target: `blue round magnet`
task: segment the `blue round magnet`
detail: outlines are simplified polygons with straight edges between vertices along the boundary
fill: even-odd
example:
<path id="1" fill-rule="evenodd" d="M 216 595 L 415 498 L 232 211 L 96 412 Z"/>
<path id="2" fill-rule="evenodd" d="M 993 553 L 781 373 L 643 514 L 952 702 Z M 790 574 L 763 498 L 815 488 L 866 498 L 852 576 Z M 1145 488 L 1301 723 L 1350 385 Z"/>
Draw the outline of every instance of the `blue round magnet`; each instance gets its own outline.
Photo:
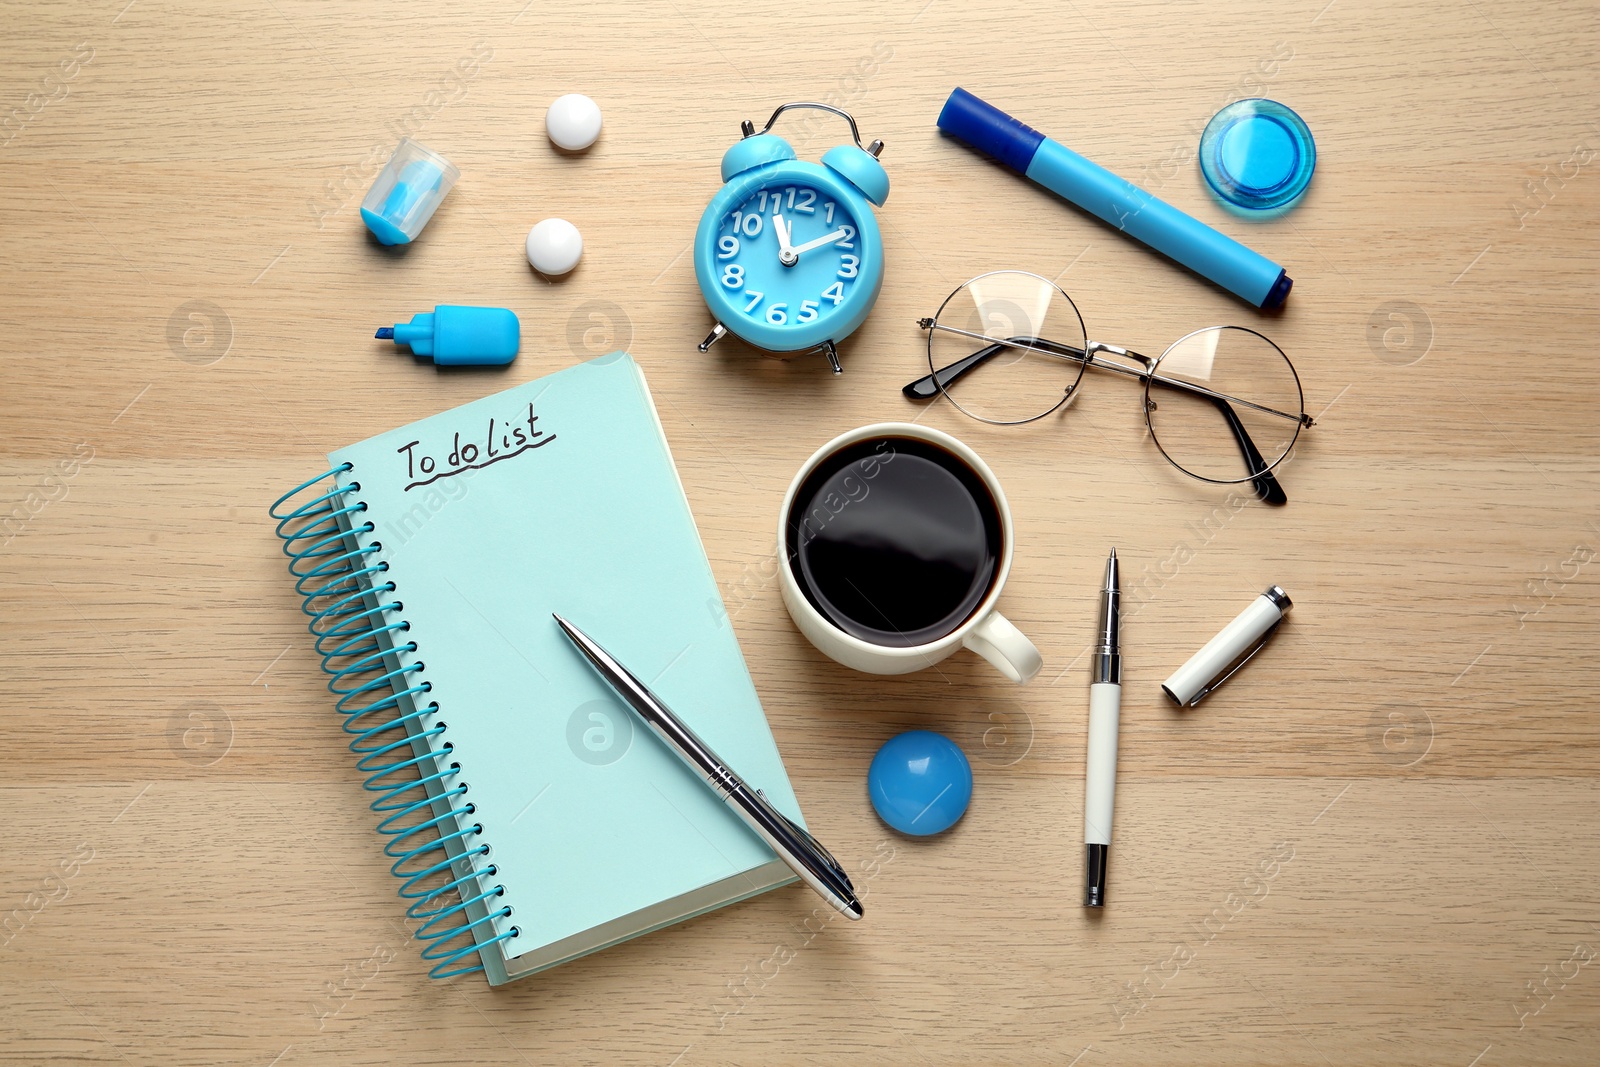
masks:
<path id="1" fill-rule="evenodd" d="M 1236 101 L 1216 113 L 1201 135 L 1199 154 L 1201 170 L 1209 187 L 1225 202 L 1250 211 L 1284 210 L 1303 194 L 1311 179 L 1316 161 L 1315 144 L 1308 126 L 1292 109 L 1266 98 Z"/>
<path id="2" fill-rule="evenodd" d="M 947 737 L 933 731 L 917 730 L 898 735 L 885 743 L 874 757 L 868 773 L 869 797 L 878 815 L 894 830 L 910 835 L 925 836 L 940 833 L 955 824 L 968 808 L 973 782 L 970 764 L 961 749 Z"/>

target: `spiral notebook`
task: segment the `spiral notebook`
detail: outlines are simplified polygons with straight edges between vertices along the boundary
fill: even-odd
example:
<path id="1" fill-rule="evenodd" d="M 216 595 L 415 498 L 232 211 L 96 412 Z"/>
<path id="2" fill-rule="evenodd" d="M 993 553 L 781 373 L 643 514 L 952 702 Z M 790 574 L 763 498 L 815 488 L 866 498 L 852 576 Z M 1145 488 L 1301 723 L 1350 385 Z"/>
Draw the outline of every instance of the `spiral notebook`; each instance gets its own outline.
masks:
<path id="1" fill-rule="evenodd" d="M 431 974 L 443 978 L 482 969 L 494 986 L 793 881 L 793 874 L 611 692 L 561 634 L 550 615 L 558 610 L 606 645 L 786 814 L 800 821 L 800 812 L 716 586 L 642 373 L 632 358 L 617 352 L 331 453 L 332 470 L 286 495 L 272 508 L 360 772 Z"/>

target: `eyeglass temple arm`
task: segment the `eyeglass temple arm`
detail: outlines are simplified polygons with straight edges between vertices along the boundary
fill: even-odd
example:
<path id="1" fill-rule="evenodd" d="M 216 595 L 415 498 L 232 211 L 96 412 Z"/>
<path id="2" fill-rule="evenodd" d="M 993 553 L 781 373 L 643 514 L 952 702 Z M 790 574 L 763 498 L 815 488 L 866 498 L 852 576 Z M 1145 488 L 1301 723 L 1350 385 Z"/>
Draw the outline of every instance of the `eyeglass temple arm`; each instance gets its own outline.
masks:
<path id="1" fill-rule="evenodd" d="M 909 383 L 902 388 L 903 395 L 915 400 L 929 400 L 938 396 L 942 388 L 947 388 L 988 360 L 1009 348 L 1022 348 L 1065 357 L 1087 365 L 1142 377 L 1139 372 L 1110 363 L 1095 360 L 1081 349 L 1036 337 L 1019 336 L 1000 340 L 932 373 Z M 926 329 L 934 326 L 932 320 L 921 320 Z M 979 338 L 983 335 L 967 334 Z"/>
<path id="2" fill-rule="evenodd" d="M 1272 506 L 1284 506 L 1287 502 L 1286 494 L 1229 403 L 1219 397 L 1211 397 L 1213 402 L 1226 420 L 1240 449 L 1248 469 L 1252 476 L 1251 482 L 1259 498 L 1265 503 Z"/>
<path id="3" fill-rule="evenodd" d="M 948 387 L 985 362 L 1006 349 L 1008 345 L 996 343 L 979 350 L 947 366 L 905 385 L 902 391 L 908 398 L 919 400 L 930 400 L 936 398 L 943 388 Z M 1064 353 L 1081 362 L 1085 357 L 1081 350 L 1067 348 Z M 1036 338 L 1023 340 L 1036 342 Z"/>

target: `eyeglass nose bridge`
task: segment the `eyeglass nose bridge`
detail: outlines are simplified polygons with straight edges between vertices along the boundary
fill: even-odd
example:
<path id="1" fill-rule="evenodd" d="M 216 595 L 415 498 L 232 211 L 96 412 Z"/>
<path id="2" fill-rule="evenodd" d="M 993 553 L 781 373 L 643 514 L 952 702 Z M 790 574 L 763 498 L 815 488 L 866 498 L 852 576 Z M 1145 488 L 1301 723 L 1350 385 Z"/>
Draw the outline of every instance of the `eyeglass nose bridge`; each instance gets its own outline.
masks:
<path id="1" fill-rule="evenodd" d="M 1131 361 L 1138 364 L 1138 369 L 1101 361 L 1100 366 L 1109 369 L 1133 373 L 1142 378 L 1149 377 L 1157 360 L 1124 347 L 1096 341 L 1088 340 L 1085 344 L 1085 356 L 1087 365 L 1096 365 L 1095 358 L 1097 354 L 1102 353 Z"/>

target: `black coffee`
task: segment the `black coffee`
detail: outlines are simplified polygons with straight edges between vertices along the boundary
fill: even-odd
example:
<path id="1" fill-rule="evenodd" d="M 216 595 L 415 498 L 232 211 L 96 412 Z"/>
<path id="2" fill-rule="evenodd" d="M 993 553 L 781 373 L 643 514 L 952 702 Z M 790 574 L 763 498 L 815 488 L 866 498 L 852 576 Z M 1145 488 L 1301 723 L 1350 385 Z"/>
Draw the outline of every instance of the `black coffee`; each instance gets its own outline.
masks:
<path id="1" fill-rule="evenodd" d="M 999 508 L 983 480 L 960 458 L 928 441 L 889 436 L 857 443 L 829 456 L 802 482 L 786 520 L 789 564 L 805 597 L 822 615 L 846 633 L 877 645 L 904 647 L 934 641 L 951 633 L 969 618 L 992 586 L 1003 550 Z"/>

